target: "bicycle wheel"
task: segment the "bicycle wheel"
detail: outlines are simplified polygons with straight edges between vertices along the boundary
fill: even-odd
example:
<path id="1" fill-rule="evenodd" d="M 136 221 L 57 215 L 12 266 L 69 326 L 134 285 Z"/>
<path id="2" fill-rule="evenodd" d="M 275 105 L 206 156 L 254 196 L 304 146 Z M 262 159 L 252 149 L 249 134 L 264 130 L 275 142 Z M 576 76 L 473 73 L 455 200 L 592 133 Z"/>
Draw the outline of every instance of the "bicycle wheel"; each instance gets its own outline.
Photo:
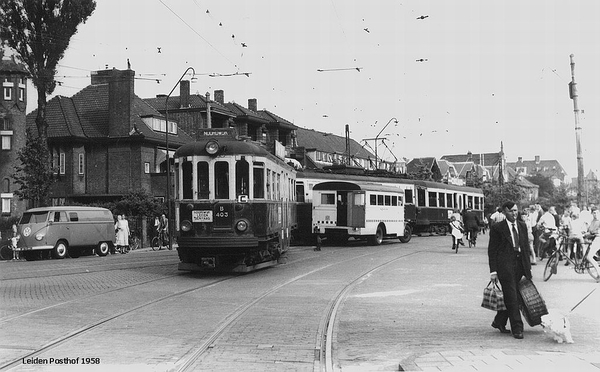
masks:
<path id="1" fill-rule="evenodd" d="M 588 274 L 595 280 L 598 281 L 600 280 L 600 274 L 596 268 L 586 259 L 585 263 Z"/>
<path id="2" fill-rule="evenodd" d="M 130 250 L 135 250 L 139 248 L 140 248 L 140 240 L 137 236 L 133 236 L 130 242 Z"/>
<path id="3" fill-rule="evenodd" d="M 160 237 L 155 237 L 152 239 L 151 246 L 152 250 L 154 251 L 159 250 L 161 246 L 161 242 L 159 238 Z"/>
<path id="4" fill-rule="evenodd" d="M 559 260 L 559 253 L 555 251 L 549 258 L 544 269 L 543 279 L 544 281 L 548 281 L 552 275 L 557 273 L 557 268 Z"/>
<path id="5" fill-rule="evenodd" d="M 11 247 L 7 245 L 2 245 L 4 246 L 0 247 L 0 259 L 3 260 L 11 260 L 13 257 L 13 252 Z"/>

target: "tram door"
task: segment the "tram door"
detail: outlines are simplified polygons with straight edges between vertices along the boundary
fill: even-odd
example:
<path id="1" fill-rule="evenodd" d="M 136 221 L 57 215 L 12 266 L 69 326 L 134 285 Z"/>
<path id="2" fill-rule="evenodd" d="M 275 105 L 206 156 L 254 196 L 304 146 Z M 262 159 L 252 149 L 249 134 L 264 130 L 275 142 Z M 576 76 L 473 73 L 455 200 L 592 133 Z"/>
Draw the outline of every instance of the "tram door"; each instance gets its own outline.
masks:
<path id="1" fill-rule="evenodd" d="M 349 192 L 342 191 L 337 193 L 337 226 L 348 226 L 348 198 Z"/>
<path id="2" fill-rule="evenodd" d="M 349 194 L 350 203 L 348 212 L 349 226 L 352 227 L 365 227 L 365 219 L 366 197 L 365 191 L 355 191 L 347 193 Z"/>

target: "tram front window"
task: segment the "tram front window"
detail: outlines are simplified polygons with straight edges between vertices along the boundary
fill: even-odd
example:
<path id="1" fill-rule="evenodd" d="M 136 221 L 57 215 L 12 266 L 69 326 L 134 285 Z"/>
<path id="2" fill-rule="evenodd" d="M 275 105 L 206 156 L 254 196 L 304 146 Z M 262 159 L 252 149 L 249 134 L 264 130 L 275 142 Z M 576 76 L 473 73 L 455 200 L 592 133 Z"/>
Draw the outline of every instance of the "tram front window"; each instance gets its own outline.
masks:
<path id="1" fill-rule="evenodd" d="M 215 199 L 229 199 L 229 163 L 220 161 L 215 163 Z"/>
<path id="2" fill-rule="evenodd" d="M 244 195 L 249 196 L 248 184 L 249 186 L 249 165 L 247 161 L 242 157 L 242 159 L 237 161 L 235 169 L 236 175 L 235 173 L 236 191 L 236 196 Z"/>
<path id="3" fill-rule="evenodd" d="M 265 196 L 265 189 L 264 168 L 264 164 L 262 163 L 255 162 L 253 170 L 253 197 L 263 199 Z"/>
<path id="4" fill-rule="evenodd" d="M 192 164 L 189 160 L 182 163 L 182 179 L 183 177 L 182 183 L 183 191 L 182 189 L 183 194 L 182 195 L 183 199 L 193 199 L 192 178 Z"/>
<path id="5" fill-rule="evenodd" d="M 198 199 L 209 199 L 209 167 L 207 162 L 198 162 L 197 167 L 197 175 Z"/>

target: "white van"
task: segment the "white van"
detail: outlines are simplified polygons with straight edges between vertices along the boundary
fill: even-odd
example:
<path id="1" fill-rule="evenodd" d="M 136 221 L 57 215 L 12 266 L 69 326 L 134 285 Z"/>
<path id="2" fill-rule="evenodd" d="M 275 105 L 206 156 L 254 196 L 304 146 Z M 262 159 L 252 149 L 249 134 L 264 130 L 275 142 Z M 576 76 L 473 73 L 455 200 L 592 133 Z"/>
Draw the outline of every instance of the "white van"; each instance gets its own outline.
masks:
<path id="1" fill-rule="evenodd" d="M 18 247 L 28 261 L 46 257 L 51 255 L 55 258 L 64 258 L 68 255 L 74 258 L 78 257 L 86 250 L 90 251 L 94 250 L 100 256 L 106 256 L 114 244 L 115 235 L 113 214 L 107 209 L 103 208 L 77 206 L 59 206 L 55 207 L 47 207 L 35 208 L 25 211 L 18 225 L 18 232 L 20 236 Z"/>

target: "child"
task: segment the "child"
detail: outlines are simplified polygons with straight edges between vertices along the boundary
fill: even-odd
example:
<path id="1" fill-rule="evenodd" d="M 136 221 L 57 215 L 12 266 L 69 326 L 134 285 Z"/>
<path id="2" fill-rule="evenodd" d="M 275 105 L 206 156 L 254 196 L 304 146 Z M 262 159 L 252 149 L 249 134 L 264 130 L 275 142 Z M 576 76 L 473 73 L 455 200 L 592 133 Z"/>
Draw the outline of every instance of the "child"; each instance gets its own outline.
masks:
<path id="1" fill-rule="evenodd" d="M 454 215 L 452 215 L 450 224 L 451 230 L 452 239 L 453 243 L 452 248 L 454 251 L 457 247 L 457 244 L 464 245 L 462 239 L 464 231 L 462 224 L 458 221 Z"/>

